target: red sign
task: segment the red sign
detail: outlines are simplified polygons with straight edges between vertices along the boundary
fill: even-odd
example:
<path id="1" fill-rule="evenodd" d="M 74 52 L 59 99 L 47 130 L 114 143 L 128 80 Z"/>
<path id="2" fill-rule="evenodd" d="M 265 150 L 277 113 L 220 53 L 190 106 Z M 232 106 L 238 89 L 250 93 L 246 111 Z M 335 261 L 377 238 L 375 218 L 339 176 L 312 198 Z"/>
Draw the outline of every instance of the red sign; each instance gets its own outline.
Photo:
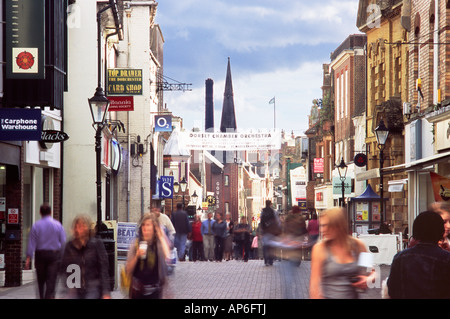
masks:
<path id="1" fill-rule="evenodd" d="M 324 173 L 324 159 L 322 158 L 314 158 L 314 173 Z"/>
<path id="2" fill-rule="evenodd" d="M 108 111 L 134 111 L 134 101 L 133 96 L 107 96 L 108 100 L 110 100 L 110 105 Z"/>
<path id="3" fill-rule="evenodd" d="M 317 192 L 316 195 L 316 201 L 323 201 L 323 193 L 321 192 Z"/>
<path id="4" fill-rule="evenodd" d="M 7 219 L 8 224 L 19 224 L 19 209 L 17 208 L 11 208 L 13 209 L 8 209 L 8 221 Z"/>

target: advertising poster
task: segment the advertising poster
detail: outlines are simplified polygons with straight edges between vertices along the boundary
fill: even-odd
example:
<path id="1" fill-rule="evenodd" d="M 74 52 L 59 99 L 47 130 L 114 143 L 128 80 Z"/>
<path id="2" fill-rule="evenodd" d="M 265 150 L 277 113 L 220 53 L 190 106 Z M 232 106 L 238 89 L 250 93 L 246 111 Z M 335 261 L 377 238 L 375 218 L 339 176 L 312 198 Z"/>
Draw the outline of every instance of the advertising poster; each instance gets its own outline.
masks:
<path id="1" fill-rule="evenodd" d="M 442 176 L 433 172 L 430 172 L 430 174 L 435 201 L 448 201 L 450 198 L 450 179 Z"/>
<path id="2" fill-rule="evenodd" d="M 117 232 L 117 250 L 124 251 L 130 250 L 129 249 L 130 245 L 133 243 L 137 236 L 137 223 L 136 223 L 119 222 L 117 226 L 118 227 Z"/>

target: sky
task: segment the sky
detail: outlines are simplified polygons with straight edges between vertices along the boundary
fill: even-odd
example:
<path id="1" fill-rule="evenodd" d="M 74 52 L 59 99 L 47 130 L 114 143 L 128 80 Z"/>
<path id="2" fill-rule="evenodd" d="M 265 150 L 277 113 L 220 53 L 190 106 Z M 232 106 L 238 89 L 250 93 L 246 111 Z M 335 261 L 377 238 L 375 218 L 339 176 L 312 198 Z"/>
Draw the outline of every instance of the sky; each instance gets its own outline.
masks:
<path id="1" fill-rule="evenodd" d="M 192 91 L 164 91 L 164 102 L 174 115 L 183 118 L 183 127 L 187 130 L 197 127 L 204 131 L 205 113 L 205 80 L 211 78 L 214 82 L 215 129 L 219 131 L 228 58 L 230 58 L 237 126 L 238 130 L 281 129 L 288 133 L 293 132 L 296 136 L 301 135 L 308 129 L 308 117 L 314 99 L 320 98 L 323 74 L 322 65 L 330 62 L 330 54 L 351 34 L 360 33 L 355 25 L 359 0 L 181 0 L 158 0 L 156 22 L 160 25 L 164 38 L 164 74 L 172 82 L 190 83 Z M 268 103 L 275 96 L 275 104 Z"/>

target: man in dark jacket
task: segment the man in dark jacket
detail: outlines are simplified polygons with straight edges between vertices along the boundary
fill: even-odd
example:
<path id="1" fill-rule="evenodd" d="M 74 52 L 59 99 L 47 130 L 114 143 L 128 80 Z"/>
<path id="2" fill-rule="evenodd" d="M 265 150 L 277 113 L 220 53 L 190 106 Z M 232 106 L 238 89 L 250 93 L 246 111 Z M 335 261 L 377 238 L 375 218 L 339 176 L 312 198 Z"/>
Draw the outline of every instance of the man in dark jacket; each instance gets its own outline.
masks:
<path id="1" fill-rule="evenodd" d="M 435 212 L 427 211 L 418 215 L 413 224 L 413 237 L 418 242 L 414 247 L 403 250 L 395 255 L 392 263 L 389 277 L 387 283 L 389 296 L 394 299 L 437 299 L 439 298 L 450 299 L 450 252 L 443 249 L 438 246 L 438 242 L 443 238 L 444 232 L 444 223 L 442 217 Z"/>
<path id="2" fill-rule="evenodd" d="M 188 217 L 187 212 L 182 209 L 182 204 L 178 202 L 176 211 L 172 213 L 172 218 L 171 216 L 172 223 L 175 229 L 174 246 L 177 248 L 178 258 L 181 262 L 185 260 L 185 253 L 187 237 L 190 232 L 191 232 L 191 228 Z"/>
<path id="3" fill-rule="evenodd" d="M 273 265 L 273 260 L 274 258 L 271 243 L 275 238 L 275 236 L 280 235 L 281 231 L 281 224 L 277 213 L 271 206 L 271 201 L 267 199 L 266 203 L 266 207 L 262 209 L 261 216 L 260 226 L 262 233 L 263 254 L 265 265 L 269 266 Z"/>

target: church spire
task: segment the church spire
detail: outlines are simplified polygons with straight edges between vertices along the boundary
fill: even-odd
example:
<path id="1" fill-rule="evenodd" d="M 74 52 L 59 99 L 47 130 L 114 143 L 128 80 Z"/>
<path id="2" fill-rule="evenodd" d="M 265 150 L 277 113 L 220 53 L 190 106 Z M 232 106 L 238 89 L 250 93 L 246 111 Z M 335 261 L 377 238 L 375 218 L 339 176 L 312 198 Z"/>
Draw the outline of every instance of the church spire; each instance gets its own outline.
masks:
<path id="1" fill-rule="evenodd" d="M 233 93 L 232 81 L 230 63 L 230 58 L 228 58 L 228 63 L 227 70 L 225 87 L 221 121 L 220 130 L 222 132 L 234 132 L 237 128 L 235 112 Z"/>

